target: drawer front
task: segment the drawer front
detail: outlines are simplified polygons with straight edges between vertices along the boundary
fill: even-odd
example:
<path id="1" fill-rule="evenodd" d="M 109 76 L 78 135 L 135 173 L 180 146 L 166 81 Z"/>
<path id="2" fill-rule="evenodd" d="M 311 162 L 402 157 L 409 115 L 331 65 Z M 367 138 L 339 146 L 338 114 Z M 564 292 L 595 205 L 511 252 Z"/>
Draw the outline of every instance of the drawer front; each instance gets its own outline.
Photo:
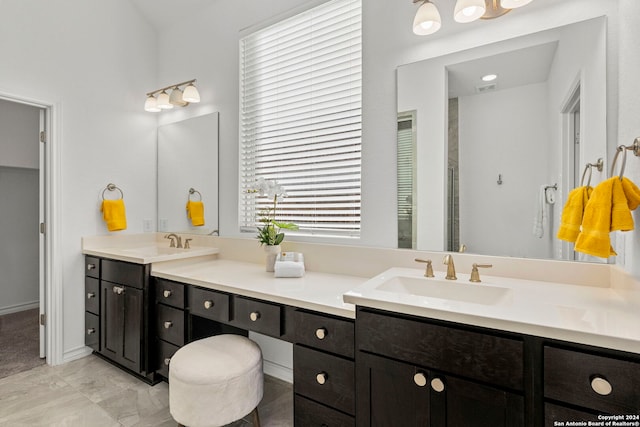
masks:
<path id="1" fill-rule="evenodd" d="M 339 354 L 350 358 L 354 358 L 354 322 L 344 319 L 339 319 L 318 314 L 301 311 L 296 311 L 294 315 L 295 342 L 303 344 L 326 351 Z"/>
<path id="2" fill-rule="evenodd" d="M 99 298 L 100 294 L 99 287 L 99 280 L 95 278 L 91 277 L 85 277 L 85 310 L 94 314 L 99 315 Z"/>
<path id="3" fill-rule="evenodd" d="M 94 350 L 99 351 L 99 334 L 100 330 L 99 317 L 96 315 L 85 311 L 85 345 L 94 349 Z"/>
<path id="4" fill-rule="evenodd" d="M 545 415 L 545 426 L 561 425 L 569 420 L 576 422 L 603 421 L 598 418 L 598 415 L 594 415 L 589 413 L 562 406 L 549 403 L 545 403 L 544 407 Z"/>
<path id="5" fill-rule="evenodd" d="M 180 347 L 163 341 L 158 341 L 158 348 L 156 366 L 157 367 L 156 372 L 168 379 L 169 373 L 169 366 L 171 358 Z"/>
<path id="6" fill-rule="evenodd" d="M 518 340 L 408 319 L 359 310 L 357 314 L 357 342 L 360 349 L 430 368 L 436 368 L 443 372 L 451 373 L 517 390 L 523 390 L 524 363 L 523 342 Z"/>
<path id="7" fill-rule="evenodd" d="M 637 414 L 640 407 L 640 364 L 623 360 L 589 354 L 581 352 L 550 347 L 544 347 L 544 393 L 545 397 L 612 414 Z"/>
<path id="8" fill-rule="evenodd" d="M 355 369 L 354 362 L 349 360 L 304 347 L 299 345 L 294 345 L 294 392 L 351 415 L 355 415 Z"/>
<path id="9" fill-rule="evenodd" d="M 200 316 L 208 319 L 227 323 L 229 320 L 229 295 L 211 290 L 194 287 L 189 287 L 189 310 L 192 315 Z"/>
<path id="10" fill-rule="evenodd" d="M 128 262 L 105 259 L 103 259 L 101 263 L 101 277 L 102 279 L 113 283 L 125 285 L 141 289 L 144 287 L 145 269 L 145 265 L 129 263 Z"/>
<path id="11" fill-rule="evenodd" d="M 91 277 L 100 278 L 100 259 L 95 257 L 89 256 L 85 256 L 85 275 Z"/>
<path id="12" fill-rule="evenodd" d="M 155 278 L 154 283 L 155 298 L 156 302 L 164 304 L 181 309 L 185 309 L 185 287 L 183 284 L 158 278 Z"/>
<path id="13" fill-rule="evenodd" d="M 182 310 L 160 304 L 156 305 L 157 312 L 156 319 L 157 319 L 156 328 L 157 334 L 160 339 L 167 341 L 178 346 L 184 345 L 185 341 L 185 312 Z"/>
<path id="14" fill-rule="evenodd" d="M 333 409 L 310 400 L 296 394 L 294 403 L 295 407 L 294 411 L 295 417 L 294 426 L 316 427 L 355 427 L 355 422 L 354 418 Z"/>
<path id="15" fill-rule="evenodd" d="M 278 305 L 236 296 L 234 299 L 234 321 L 235 325 L 241 328 L 257 332 L 276 337 L 280 337 L 282 330 L 282 308 Z"/>

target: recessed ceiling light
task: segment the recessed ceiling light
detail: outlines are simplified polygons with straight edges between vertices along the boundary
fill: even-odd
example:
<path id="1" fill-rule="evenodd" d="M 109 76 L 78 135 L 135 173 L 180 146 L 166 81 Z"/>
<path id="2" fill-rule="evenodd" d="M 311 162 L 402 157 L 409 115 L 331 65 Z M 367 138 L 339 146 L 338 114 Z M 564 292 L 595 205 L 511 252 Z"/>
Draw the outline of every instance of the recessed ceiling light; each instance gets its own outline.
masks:
<path id="1" fill-rule="evenodd" d="M 497 75 L 495 74 L 487 74 L 482 77 L 482 80 L 486 82 L 494 81 L 497 77 Z"/>

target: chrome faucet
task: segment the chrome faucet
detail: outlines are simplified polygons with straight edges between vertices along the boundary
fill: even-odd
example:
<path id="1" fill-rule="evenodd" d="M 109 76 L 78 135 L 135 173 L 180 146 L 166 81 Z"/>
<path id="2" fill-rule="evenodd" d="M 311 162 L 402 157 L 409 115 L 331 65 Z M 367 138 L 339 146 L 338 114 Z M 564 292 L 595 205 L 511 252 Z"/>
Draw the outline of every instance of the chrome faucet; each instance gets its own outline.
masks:
<path id="1" fill-rule="evenodd" d="M 454 263 L 452 255 L 448 254 L 444 256 L 443 263 L 447 265 L 447 273 L 445 279 L 452 280 L 457 280 Z"/>
<path id="2" fill-rule="evenodd" d="M 163 237 L 170 239 L 170 247 L 173 247 L 182 248 L 182 242 L 181 237 L 174 233 L 171 233 Z M 176 243 L 177 241 L 177 245 L 176 247 Z"/>

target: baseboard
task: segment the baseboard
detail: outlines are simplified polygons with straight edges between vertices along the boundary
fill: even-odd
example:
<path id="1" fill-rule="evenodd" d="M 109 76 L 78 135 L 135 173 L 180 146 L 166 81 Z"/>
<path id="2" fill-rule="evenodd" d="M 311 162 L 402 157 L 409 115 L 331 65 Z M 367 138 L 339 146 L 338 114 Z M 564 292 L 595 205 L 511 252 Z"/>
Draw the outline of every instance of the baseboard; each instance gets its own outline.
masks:
<path id="1" fill-rule="evenodd" d="M 39 308 L 39 301 L 34 301 L 30 302 L 27 302 L 10 306 L 0 308 L 0 315 L 10 314 L 13 313 L 32 309 Z"/>
<path id="2" fill-rule="evenodd" d="M 78 347 L 64 352 L 62 364 L 67 363 L 90 355 L 93 351 L 91 348 L 83 345 L 83 346 Z"/>
<path id="3" fill-rule="evenodd" d="M 271 362 L 267 360 L 263 360 L 263 368 L 264 374 L 274 377 L 289 383 L 293 383 L 293 370 L 290 368 Z"/>

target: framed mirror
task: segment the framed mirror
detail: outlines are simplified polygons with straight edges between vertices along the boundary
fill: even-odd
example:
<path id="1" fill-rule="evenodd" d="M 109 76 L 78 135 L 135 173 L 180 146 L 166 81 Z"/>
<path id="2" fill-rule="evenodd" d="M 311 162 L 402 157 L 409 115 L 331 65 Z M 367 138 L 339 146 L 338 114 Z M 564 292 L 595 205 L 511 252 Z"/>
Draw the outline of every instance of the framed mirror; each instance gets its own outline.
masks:
<path id="1" fill-rule="evenodd" d="M 216 112 L 160 126 L 158 130 L 158 176 L 157 180 L 158 203 L 157 210 L 158 232 L 184 232 L 198 234 L 217 234 L 219 209 L 218 204 L 218 128 L 219 114 Z M 201 201 L 204 208 L 204 224 L 195 227 L 187 215 L 186 205 L 189 200 L 194 201 Z"/>
<path id="2" fill-rule="evenodd" d="M 602 17 L 556 28 L 464 51 L 401 66 L 397 70 L 398 144 L 398 247 L 440 251 L 466 251 L 487 255 L 573 260 L 578 259 L 571 246 L 555 238 L 563 205 L 569 191 L 581 184 L 580 179 L 585 166 L 602 158 L 606 164 L 606 111 L 607 101 L 606 78 L 606 19 Z M 605 173 L 594 170 L 591 186 L 605 178 Z"/>

